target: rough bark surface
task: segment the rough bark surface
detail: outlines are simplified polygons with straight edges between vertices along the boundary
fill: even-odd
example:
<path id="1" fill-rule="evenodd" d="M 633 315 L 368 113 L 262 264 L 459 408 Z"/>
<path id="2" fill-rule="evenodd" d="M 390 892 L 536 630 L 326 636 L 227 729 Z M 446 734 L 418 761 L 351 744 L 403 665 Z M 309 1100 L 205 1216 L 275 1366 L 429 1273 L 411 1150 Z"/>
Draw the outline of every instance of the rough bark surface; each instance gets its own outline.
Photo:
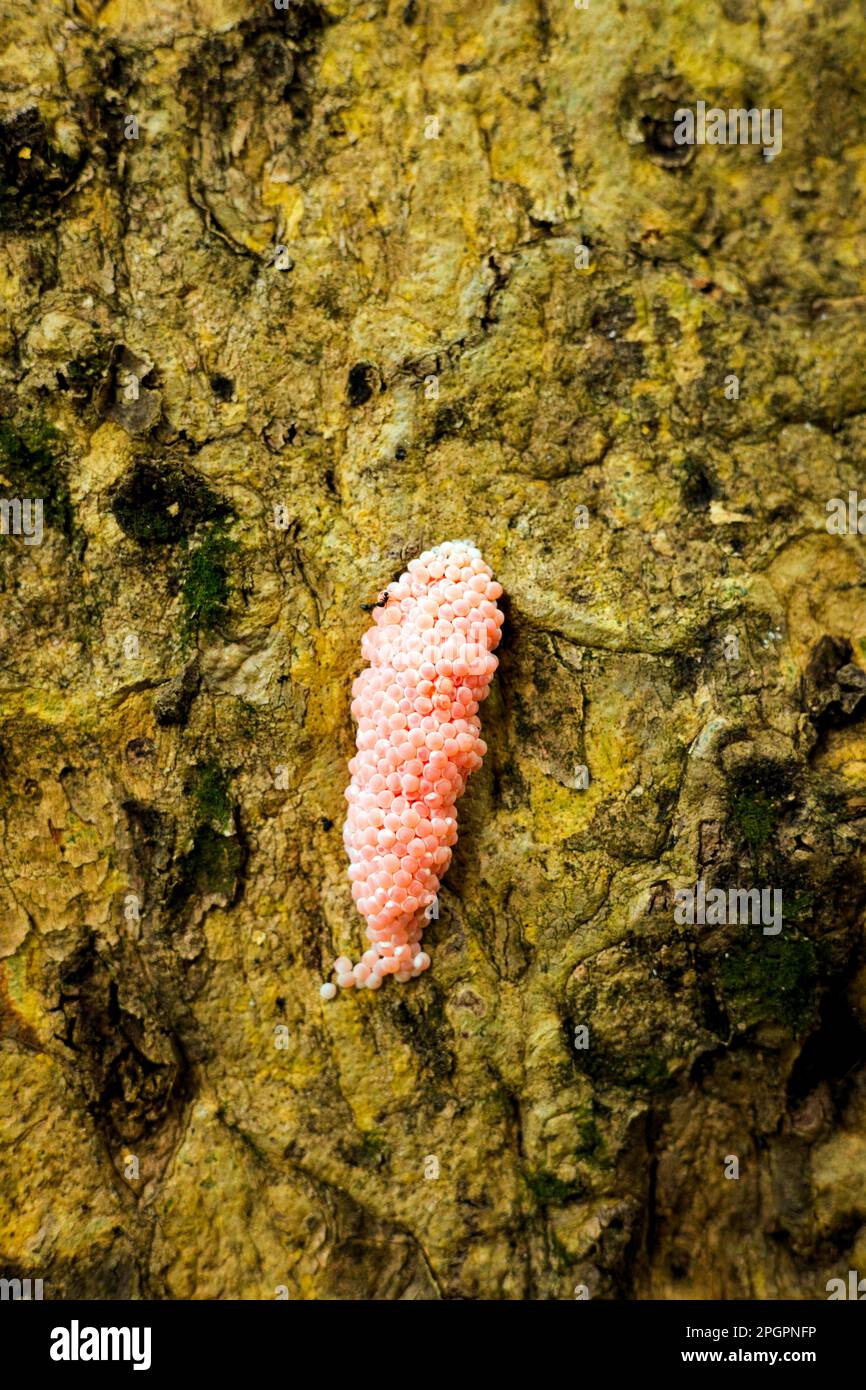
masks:
<path id="1" fill-rule="evenodd" d="M 593 1297 L 824 1297 L 826 1280 L 866 1266 L 866 958 L 863 933 L 866 770 L 864 538 L 828 534 L 825 503 L 863 485 L 866 444 L 866 121 L 863 8 L 854 0 L 639 4 L 535 0 L 295 0 L 283 11 L 268 0 L 3 0 L 0 148 L 1 495 L 45 499 L 43 544 L 1 536 L 0 809 L 1 1273 L 43 1277 L 49 1297 L 570 1298 L 582 1284 Z M 348 700 L 370 604 L 411 555 L 453 536 L 478 543 L 507 593 L 500 671 L 482 716 L 489 753 L 461 805 L 461 837 L 432 929 L 433 969 L 417 983 L 319 1001 L 334 956 L 362 944 L 340 837 L 353 732 Z M 673 110 L 697 102 L 784 109 L 784 150 L 674 145 Z M 701 878 L 710 886 L 774 886 L 784 893 L 784 929 L 677 924 L 673 893 Z"/>

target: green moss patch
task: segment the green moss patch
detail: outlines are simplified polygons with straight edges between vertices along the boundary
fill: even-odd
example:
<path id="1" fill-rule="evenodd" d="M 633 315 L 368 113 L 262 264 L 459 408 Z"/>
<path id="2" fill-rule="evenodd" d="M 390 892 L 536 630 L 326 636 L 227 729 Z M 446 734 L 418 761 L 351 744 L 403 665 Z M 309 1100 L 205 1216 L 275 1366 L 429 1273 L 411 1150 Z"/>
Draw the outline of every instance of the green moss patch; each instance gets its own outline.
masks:
<path id="1" fill-rule="evenodd" d="M 197 822 L 216 824 L 219 829 L 226 829 L 231 818 L 232 804 L 229 794 L 230 774 L 213 762 L 208 762 L 195 768 L 188 783 L 187 790 L 194 804 Z"/>
<path id="2" fill-rule="evenodd" d="M 602 1162 L 606 1156 L 606 1150 L 602 1133 L 596 1119 L 591 1114 L 586 1114 L 578 1119 L 577 1126 L 578 1142 L 575 1149 L 575 1156 L 581 1160 L 597 1162 Z"/>
<path id="3" fill-rule="evenodd" d="M 45 524 L 59 528 L 67 538 L 71 538 L 73 517 L 63 454 L 65 446 L 65 437 L 39 413 L 0 422 L 0 476 L 14 495 L 22 498 L 43 499 Z"/>
<path id="4" fill-rule="evenodd" d="M 756 761 L 737 769 L 731 780 L 728 800 L 730 817 L 733 828 L 749 849 L 753 862 L 758 863 L 774 835 L 782 813 L 784 802 L 790 796 L 792 778 L 790 772 L 783 764 L 769 761 Z"/>
<path id="5" fill-rule="evenodd" d="M 807 939 L 783 935 L 775 938 L 759 937 L 733 948 L 722 960 L 718 968 L 718 983 L 726 1011 L 734 1023 L 746 1027 L 765 1022 L 781 1024 L 795 1034 L 801 1033 L 816 1015 L 819 963 L 815 946 Z"/>
<path id="6" fill-rule="evenodd" d="M 584 1185 L 576 1180 L 571 1182 L 563 1181 L 546 1169 L 539 1169 L 532 1172 L 523 1172 L 523 1178 L 538 1205 L 543 1207 L 560 1205 L 571 1199 L 583 1196 L 585 1191 Z"/>
<path id="7" fill-rule="evenodd" d="M 186 641 L 192 640 L 200 633 L 214 632 L 225 618 L 231 591 L 230 563 L 239 545 L 229 536 L 222 525 L 218 524 L 206 533 L 198 547 L 190 553 L 181 591 L 182 605 L 182 635 Z"/>

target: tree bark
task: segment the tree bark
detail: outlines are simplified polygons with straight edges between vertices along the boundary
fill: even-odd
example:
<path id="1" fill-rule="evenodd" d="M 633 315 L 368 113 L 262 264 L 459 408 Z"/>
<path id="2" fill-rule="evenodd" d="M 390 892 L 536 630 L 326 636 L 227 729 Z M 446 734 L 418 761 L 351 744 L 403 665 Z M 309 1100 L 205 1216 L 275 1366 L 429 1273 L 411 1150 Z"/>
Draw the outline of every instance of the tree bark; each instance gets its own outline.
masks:
<path id="1" fill-rule="evenodd" d="M 2 534 L 0 986 L 3 1171 L 0 1274 L 42 1277 L 50 1298 L 824 1298 L 827 1280 L 866 1267 L 866 959 L 863 930 L 866 803 L 866 617 L 862 534 L 836 534 L 826 507 L 862 487 L 866 421 L 864 16 L 857 2 L 638 6 L 544 0 L 326 0 L 42 0 L 4 3 L 0 493 L 44 503 L 43 537 Z M 334 957 L 362 946 L 341 836 L 360 640 L 380 591 L 424 548 L 459 536 L 477 544 L 506 590 L 501 665 L 481 718 L 489 753 L 460 805 L 460 839 L 428 933 L 433 967 L 416 983 L 319 999 Z M 676 144 L 674 111 L 697 104 L 784 111 L 783 148 Z M 679 891 L 778 890 L 782 924 L 679 921 Z"/>

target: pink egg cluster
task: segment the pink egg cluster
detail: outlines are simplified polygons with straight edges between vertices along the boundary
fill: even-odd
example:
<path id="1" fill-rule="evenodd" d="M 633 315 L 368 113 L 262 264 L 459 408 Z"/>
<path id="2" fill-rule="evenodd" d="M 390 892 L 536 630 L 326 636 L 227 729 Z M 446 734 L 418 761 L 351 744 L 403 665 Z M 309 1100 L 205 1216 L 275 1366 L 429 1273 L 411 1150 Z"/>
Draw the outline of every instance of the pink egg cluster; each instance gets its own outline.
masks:
<path id="1" fill-rule="evenodd" d="M 357 965 L 341 956 L 334 965 L 338 987 L 378 988 L 387 974 L 404 983 L 429 968 L 430 958 L 420 947 L 422 933 L 457 838 L 456 805 L 470 773 L 481 765 L 486 746 L 480 735 L 479 704 L 486 698 L 498 661 L 494 654 L 504 617 L 496 602 L 503 592 L 477 548 L 464 541 L 445 542 L 412 561 L 403 575 L 386 589 L 386 602 L 375 610 L 374 624 L 363 637 L 362 654 L 369 664 L 353 685 L 352 713 L 357 722 L 356 755 L 349 763 L 348 812 L 344 830 L 353 898 L 367 923 L 368 948 Z M 329 982 L 321 990 L 324 998 L 334 998 L 337 988 Z"/>

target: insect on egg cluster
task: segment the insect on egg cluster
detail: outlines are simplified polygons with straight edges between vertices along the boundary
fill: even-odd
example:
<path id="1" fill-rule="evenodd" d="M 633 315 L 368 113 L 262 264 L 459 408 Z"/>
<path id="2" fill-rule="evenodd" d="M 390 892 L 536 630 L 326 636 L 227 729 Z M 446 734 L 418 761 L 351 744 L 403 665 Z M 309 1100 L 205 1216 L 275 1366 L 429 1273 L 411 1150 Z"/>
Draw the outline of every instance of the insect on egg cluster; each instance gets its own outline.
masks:
<path id="1" fill-rule="evenodd" d="M 356 754 L 349 763 L 351 782 L 345 794 L 349 805 L 344 831 L 353 897 L 367 924 L 368 948 L 357 965 L 340 956 L 334 967 L 338 987 L 378 988 L 389 973 L 402 983 L 426 971 L 431 959 L 421 948 L 422 933 L 457 838 L 456 804 L 471 772 L 480 767 L 487 746 L 480 737 L 479 704 L 486 698 L 498 661 L 493 654 L 504 618 L 496 602 L 503 592 L 477 548 L 465 541 L 445 542 L 412 561 L 404 574 L 386 589 L 386 602 L 374 612 L 374 624 L 363 637 L 362 654 L 369 664 L 353 684 L 352 713 L 357 722 Z M 336 986 L 330 982 L 321 988 L 323 998 L 334 998 Z"/>

